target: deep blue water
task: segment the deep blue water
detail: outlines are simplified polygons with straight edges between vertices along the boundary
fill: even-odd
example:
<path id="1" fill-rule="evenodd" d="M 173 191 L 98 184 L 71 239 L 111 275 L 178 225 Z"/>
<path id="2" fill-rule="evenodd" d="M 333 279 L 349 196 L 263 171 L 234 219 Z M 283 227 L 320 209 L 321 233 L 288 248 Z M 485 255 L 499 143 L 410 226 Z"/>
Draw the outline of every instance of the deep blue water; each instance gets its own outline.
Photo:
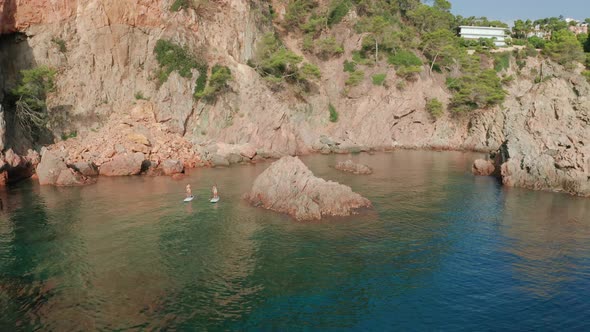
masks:
<path id="1" fill-rule="evenodd" d="M 225 169 L 198 169 L 181 183 L 168 178 L 137 177 L 100 180 L 96 185 L 80 188 L 52 188 L 25 182 L 0 193 L 4 208 L 0 213 L 0 330 L 82 331 L 87 330 L 248 330 L 469 331 L 590 331 L 590 199 L 501 187 L 493 178 L 475 178 L 468 172 L 476 154 L 400 151 L 388 154 L 344 156 L 313 156 L 302 158 L 317 176 L 347 184 L 373 202 L 375 209 L 350 218 L 335 218 L 313 223 L 296 222 L 286 216 L 248 206 L 240 198 L 269 163 Z M 354 176 L 335 171 L 329 166 L 348 158 L 368 164 L 376 170 L 371 176 Z M 189 182 L 199 197 L 190 204 L 181 203 L 185 183 Z M 213 182 L 218 184 L 222 200 L 217 206 L 206 202 Z"/>

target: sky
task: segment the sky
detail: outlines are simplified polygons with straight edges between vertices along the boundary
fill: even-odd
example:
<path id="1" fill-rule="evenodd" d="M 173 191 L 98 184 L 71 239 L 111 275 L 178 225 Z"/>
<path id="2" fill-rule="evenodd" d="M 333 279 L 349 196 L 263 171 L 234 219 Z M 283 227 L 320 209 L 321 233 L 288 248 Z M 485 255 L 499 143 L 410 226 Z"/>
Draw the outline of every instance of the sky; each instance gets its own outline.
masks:
<path id="1" fill-rule="evenodd" d="M 449 0 L 452 4 L 452 12 L 456 15 L 461 15 L 465 17 L 474 16 L 478 17 L 485 16 L 491 19 L 495 19 L 503 21 L 509 24 L 518 19 L 536 19 L 548 17 L 557 17 L 561 15 L 581 20 L 590 17 L 590 0 Z"/>

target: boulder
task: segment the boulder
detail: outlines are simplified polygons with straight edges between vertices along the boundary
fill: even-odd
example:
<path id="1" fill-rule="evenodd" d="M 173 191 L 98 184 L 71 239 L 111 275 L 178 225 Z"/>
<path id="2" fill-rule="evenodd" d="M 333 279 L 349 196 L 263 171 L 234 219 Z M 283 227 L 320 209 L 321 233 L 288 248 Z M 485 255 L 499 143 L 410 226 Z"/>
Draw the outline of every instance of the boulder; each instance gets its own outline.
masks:
<path id="1" fill-rule="evenodd" d="M 19 167 L 23 161 L 21 157 L 15 153 L 12 149 L 8 149 L 5 153 L 5 162 L 13 168 Z"/>
<path id="2" fill-rule="evenodd" d="M 142 169 L 142 165 L 145 159 L 144 154 L 140 152 L 131 154 L 127 153 L 123 154 L 117 154 L 112 160 L 101 165 L 99 171 L 100 175 L 109 176 L 125 176 L 136 175 L 140 173 Z"/>
<path id="3" fill-rule="evenodd" d="M 256 156 L 257 152 L 256 148 L 253 146 L 249 144 L 243 145 L 245 146 L 240 147 L 239 151 L 240 155 L 248 159 L 252 159 Z"/>
<path id="4" fill-rule="evenodd" d="M 91 183 L 93 182 L 81 174 L 70 168 L 68 168 L 64 160 L 63 152 L 57 151 L 46 150 L 44 153 L 36 170 L 40 185 L 72 186 L 83 185 Z"/>
<path id="5" fill-rule="evenodd" d="M 370 201 L 358 194 L 353 192 L 350 187 L 334 182 L 315 177 L 311 171 L 296 157 L 284 157 L 274 163 L 256 178 L 251 191 L 244 196 L 252 205 L 291 215 L 298 220 L 318 220 L 326 216 L 347 216 L 353 214 L 357 209 L 372 206 Z"/>
<path id="6" fill-rule="evenodd" d="M 239 154 L 235 153 L 230 153 L 227 155 L 227 159 L 230 164 L 237 164 L 243 161 L 243 157 Z"/>
<path id="7" fill-rule="evenodd" d="M 351 173 L 359 175 L 361 174 L 364 175 L 372 174 L 372 169 L 369 167 L 363 164 L 359 164 L 355 163 L 351 160 L 348 160 L 344 162 L 340 162 L 334 167 L 337 169 L 342 171 Z"/>
<path id="8" fill-rule="evenodd" d="M 37 167 L 36 171 L 41 185 L 55 185 L 60 174 L 62 170 L 66 170 L 67 166 L 64 161 L 63 154 L 59 151 L 49 150 L 45 150 L 42 156 L 41 161 Z"/>
<path id="9" fill-rule="evenodd" d="M 175 160 L 174 160 L 169 159 L 164 161 L 160 164 L 160 168 L 162 169 L 164 175 L 172 175 L 176 174 L 181 173 L 184 171 L 184 167 L 182 162 Z"/>
<path id="10" fill-rule="evenodd" d="M 217 166 L 229 166 L 230 164 L 227 158 L 218 154 L 215 153 L 210 155 L 209 160 L 212 166 L 216 167 Z"/>
<path id="11" fill-rule="evenodd" d="M 37 151 L 29 149 L 27 152 L 27 156 L 26 154 L 25 159 L 33 168 L 36 168 L 39 163 L 40 163 L 41 157 L 39 153 Z"/>
<path id="12" fill-rule="evenodd" d="M 495 171 L 495 167 L 493 162 L 489 160 L 478 159 L 474 161 L 472 168 L 472 173 L 477 176 L 489 176 L 493 175 Z"/>
<path id="13" fill-rule="evenodd" d="M 99 174 L 98 169 L 94 163 L 84 162 L 78 162 L 71 165 L 69 166 L 81 174 L 85 176 L 92 177 L 98 176 Z"/>
<path id="14" fill-rule="evenodd" d="M 54 185 L 59 186 L 79 186 L 87 184 L 92 182 L 81 174 L 70 168 L 65 169 L 61 170 Z"/>

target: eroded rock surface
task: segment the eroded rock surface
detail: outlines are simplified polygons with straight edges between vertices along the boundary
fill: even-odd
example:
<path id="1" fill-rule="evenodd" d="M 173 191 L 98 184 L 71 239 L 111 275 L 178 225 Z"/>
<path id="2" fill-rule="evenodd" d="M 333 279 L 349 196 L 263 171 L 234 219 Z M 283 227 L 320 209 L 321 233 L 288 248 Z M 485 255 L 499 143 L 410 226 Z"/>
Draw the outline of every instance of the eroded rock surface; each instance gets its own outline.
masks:
<path id="1" fill-rule="evenodd" d="M 67 166 L 64 160 L 64 153 L 60 151 L 53 151 L 49 150 L 44 152 L 41 161 L 37 167 L 36 172 L 40 185 L 71 186 L 78 186 L 93 183 L 93 181 L 75 170 Z"/>
<path id="2" fill-rule="evenodd" d="M 474 161 L 472 168 L 472 173 L 477 176 L 490 176 L 494 174 L 495 170 L 495 166 L 493 162 L 489 160 L 479 159 L 478 159 Z"/>
<path id="3" fill-rule="evenodd" d="M 144 154 L 140 152 L 135 153 L 131 154 L 126 153 L 117 155 L 110 161 L 101 165 L 99 171 L 100 175 L 107 176 L 124 176 L 137 175 L 141 172 L 143 164 L 145 160 Z"/>
<path id="4" fill-rule="evenodd" d="M 334 182 L 315 177 L 311 171 L 296 157 L 284 157 L 275 162 L 256 179 L 251 191 L 244 196 L 252 205 L 279 212 L 288 214 L 299 220 L 317 220 L 327 216 L 347 216 L 353 214 L 358 209 L 372 206 L 370 201 L 358 194 L 353 192 L 350 187 Z"/>

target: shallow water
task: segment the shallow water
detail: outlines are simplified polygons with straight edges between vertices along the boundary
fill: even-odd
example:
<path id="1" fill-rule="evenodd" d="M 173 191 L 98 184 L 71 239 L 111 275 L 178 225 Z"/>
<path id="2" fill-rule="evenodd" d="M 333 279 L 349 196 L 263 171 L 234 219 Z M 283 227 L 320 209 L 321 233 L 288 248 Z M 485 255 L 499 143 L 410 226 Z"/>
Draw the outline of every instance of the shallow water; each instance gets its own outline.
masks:
<path id="1" fill-rule="evenodd" d="M 589 330 L 590 319 L 590 200 L 555 194 L 503 188 L 493 179 L 470 176 L 470 164 L 477 154 L 400 151 L 389 154 L 355 155 L 351 159 L 368 164 L 376 171 L 372 176 L 355 176 L 337 172 L 328 166 L 351 156 L 313 156 L 302 158 L 317 176 L 347 184 L 373 202 L 375 209 L 354 217 L 302 223 L 276 213 L 250 207 L 239 199 L 269 163 L 225 169 L 195 169 L 186 181 L 179 182 L 163 177 L 101 178 L 97 185 L 79 188 L 54 188 L 25 183 L 1 193 L 4 208 L 0 213 L 0 330 L 184 330 L 320 330 L 343 329 L 368 330 Z M 212 182 L 218 183 L 222 200 L 218 205 L 207 203 Z M 190 182 L 198 197 L 190 204 L 182 203 L 185 182 Z"/>

